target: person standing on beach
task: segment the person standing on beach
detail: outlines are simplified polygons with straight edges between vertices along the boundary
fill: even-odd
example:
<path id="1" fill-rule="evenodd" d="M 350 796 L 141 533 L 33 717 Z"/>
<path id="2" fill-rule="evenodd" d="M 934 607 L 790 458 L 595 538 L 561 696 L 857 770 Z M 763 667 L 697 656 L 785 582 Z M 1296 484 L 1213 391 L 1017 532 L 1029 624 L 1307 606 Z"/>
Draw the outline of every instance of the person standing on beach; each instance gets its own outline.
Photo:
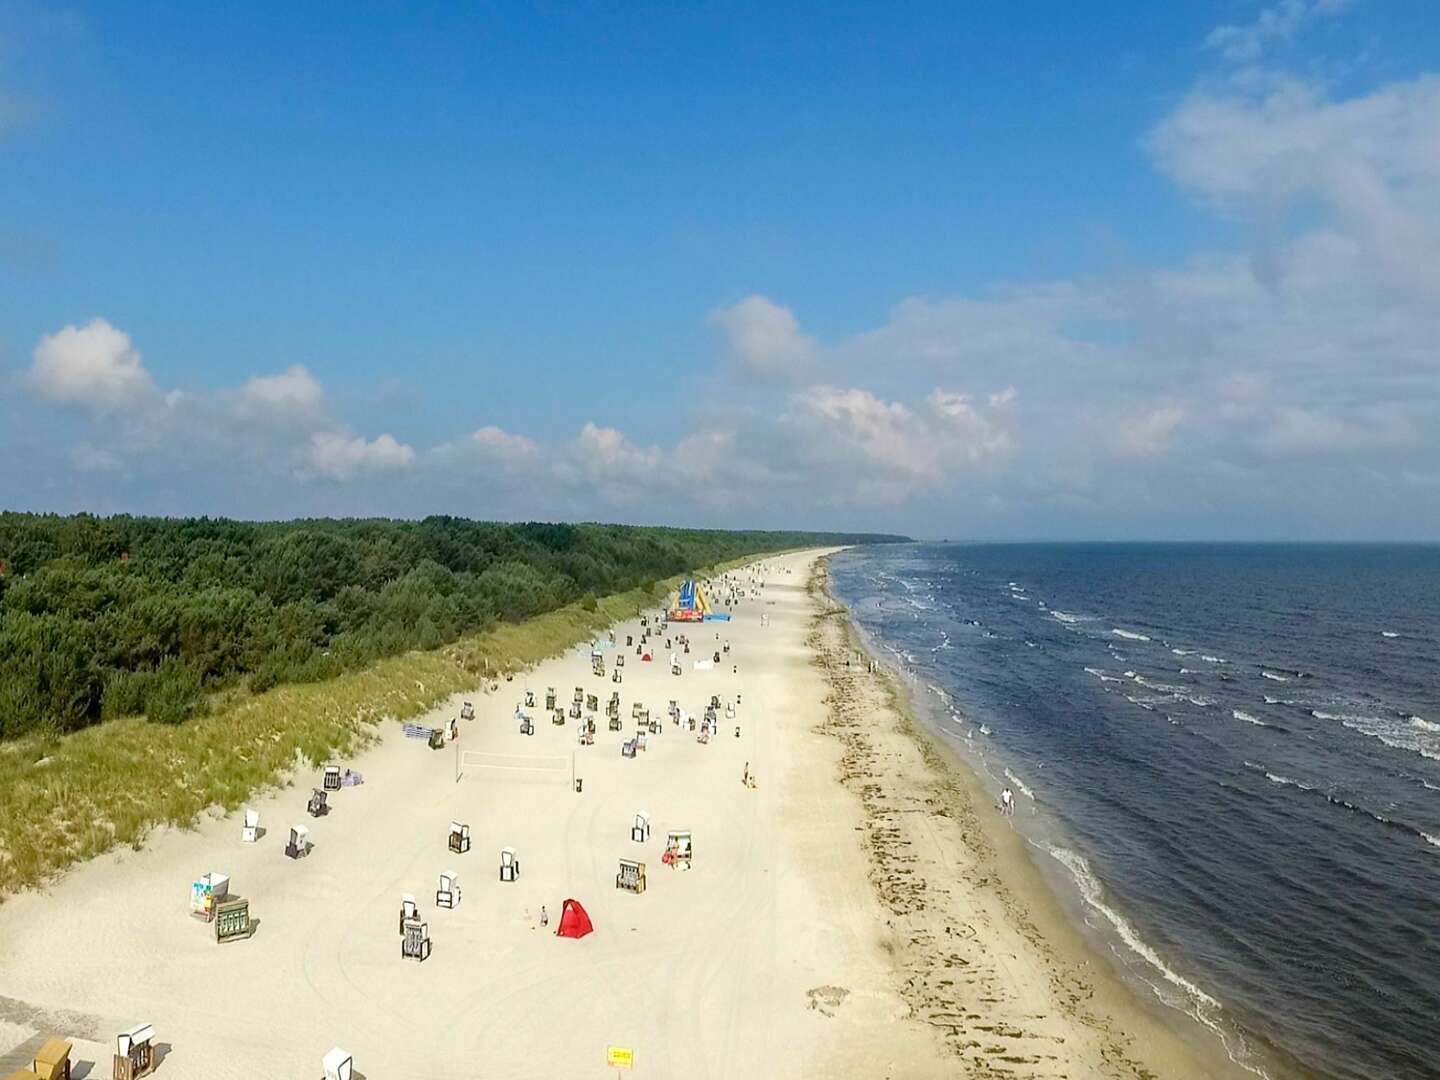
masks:
<path id="1" fill-rule="evenodd" d="M 545 906 L 542 904 L 540 911 L 540 926 L 543 928 L 548 926 L 548 912 Z"/>
<path id="2" fill-rule="evenodd" d="M 1008 786 L 1001 791 L 1001 806 L 1002 814 L 1009 816 L 1013 815 L 1014 801 L 1013 793 Z"/>

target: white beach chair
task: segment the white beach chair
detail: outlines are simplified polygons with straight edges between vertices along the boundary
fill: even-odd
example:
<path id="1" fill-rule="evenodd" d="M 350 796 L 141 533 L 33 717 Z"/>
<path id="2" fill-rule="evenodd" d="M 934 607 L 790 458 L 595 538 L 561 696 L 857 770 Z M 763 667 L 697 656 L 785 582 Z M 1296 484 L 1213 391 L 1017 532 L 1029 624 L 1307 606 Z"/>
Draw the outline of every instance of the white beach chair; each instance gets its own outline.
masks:
<path id="1" fill-rule="evenodd" d="M 242 843 L 255 843 L 257 839 L 260 815 L 257 810 L 247 808 L 244 813 L 244 824 L 242 828 Z"/>
<path id="2" fill-rule="evenodd" d="M 642 810 L 636 812 L 632 826 L 632 841 L 642 843 L 648 840 L 651 832 L 650 817 L 648 812 Z"/>
<path id="3" fill-rule="evenodd" d="M 324 1055 L 322 1062 L 325 1080 L 352 1080 L 353 1072 L 353 1058 L 349 1053 L 338 1047 L 334 1047 Z"/>

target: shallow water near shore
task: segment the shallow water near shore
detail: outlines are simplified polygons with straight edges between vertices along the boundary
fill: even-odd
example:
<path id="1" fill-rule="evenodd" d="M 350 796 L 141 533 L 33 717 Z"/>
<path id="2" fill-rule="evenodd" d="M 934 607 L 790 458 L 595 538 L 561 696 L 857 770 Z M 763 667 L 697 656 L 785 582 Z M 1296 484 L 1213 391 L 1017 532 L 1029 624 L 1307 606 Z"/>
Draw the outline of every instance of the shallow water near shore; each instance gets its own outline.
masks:
<path id="1" fill-rule="evenodd" d="M 912 680 L 922 712 L 996 788 L 1008 784 L 1018 797 L 1017 825 L 1036 846 L 1036 860 L 1137 980 L 1223 1037 L 1232 1057 L 1270 1075 L 1418 1078 L 1437 1074 L 1431 1026 L 1440 1008 L 1440 943 L 1434 937 L 1440 866 L 1440 548 L 1127 545 L 910 545 L 842 553 L 832 559 L 831 583 L 869 638 L 894 655 Z"/>

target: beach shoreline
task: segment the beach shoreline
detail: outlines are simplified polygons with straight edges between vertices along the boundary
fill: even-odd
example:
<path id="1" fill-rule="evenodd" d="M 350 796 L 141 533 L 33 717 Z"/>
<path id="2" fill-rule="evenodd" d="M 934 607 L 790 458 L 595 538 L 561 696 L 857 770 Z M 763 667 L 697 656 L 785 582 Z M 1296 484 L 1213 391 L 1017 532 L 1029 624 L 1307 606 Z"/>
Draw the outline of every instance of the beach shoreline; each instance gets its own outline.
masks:
<path id="1" fill-rule="evenodd" d="M 864 802 L 876 888 L 888 898 L 892 927 L 904 934 L 895 956 L 908 999 L 915 1011 L 945 1033 L 946 1043 L 980 1075 L 985 1075 L 986 1057 L 1003 1057 L 1010 1068 L 1023 1058 L 1041 1076 L 1040 1061 L 1055 1054 L 1043 1045 L 1054 1034 L 1015 1023 L 998 1032 L 988 1045 L 970 1036 L 971 1029 L 995 1024 L 964 1024 L 952 1009 L 953 965 L 940 962 L 933 945 L 952 922 L 984 915 L 993 931 L 989 943 L 990 970 L 975 974 L 984 956 L 961 956 L 970 979 L 992 997 L 1007 978 L 1013 989 L 1015 967 L 993 964 L 1002 937 L 1021 942 L 1030 950 L 1022 967 L 1034 982 L 1047 984 L 1044 1009 L 1062 1014 L 1074 1029 L 1065 1041 L 1081 1058 L 1071 1064 L 1089 1075 L 1240 1078 L 1254 1075 L 1232 1061 L 1218 1040 L 1202 1029 L 1185 1030 L 1186 1017 L 1158 1002 L 1149 1003 L 1087 935 L 1034 860 L 1027 839 L 1000 814 L 980 774 L 921 719 L 914 686 L 868 643 L 848 607 L 828 589 L 828 558 L 817 563 L 811 587 L 836 618 L 818 617 L 811 644 L 832 682 L 832 712 L 849 760 L 843 782 L 859 791 Z M 901 841 L 909 853 L 928 840 L 930 849 L 922 863 L 896 858 L 892 847 Z M 1036 995 L 1021 995 L 1010 1012 L 1035 1015 Z M 937 885 L 937 869 L 963 868 L 951 881 L 960 891 Z M 845 715 L 864 711 L 865 724 Z M 888 775 L 876 775 L 887 761 Z"/>
<path id="2" fill-rule="evenodd" d="M 305 818 L 305 777 L 252 799 L 269 836 L 242 844 L 238 813 L 204 813 L 191 828 L 158 829 L 141 848 L 113 850 L 0 907 L 0 1063 L 11 1068 L 46 1034 L 73 1039 L 78 1057 L 104 1067 L 116 1032 L 139 1021 L 156 1024 L 166 1057 L 161 1074 L 235 1080 L 256 1074 L 306 1075 L 331 1045 L 345 1045 L 363 1075 L 608 1076 L 607 1046 L 633 1049 L 637 1073 L 648 1076 L 939 1079 L 957 1074 L 1038 1078 L 1223 1076 L 1138 1005 L 1068 924 L 1014 832 L 991 833 L 979 784 L 949 765 L 882 674 L 842 666 L 860 645 L 847 611 L 817 587 L 827 549 L 762 558 L 731 574 L 750 592 L 729 623 L 673 624 L 663 633 L 695 643 L 676 678 L 658 641 L 650 664 L 635 654 L 639 617 L 622 620 L 592 643 L 613 673 L 624 649 L 623 684 L 591 674 L 591 646 L 567 649 L 487 691 L 456 695 L 419 720 L 444 725 L 469 697 L 476 709 L 456 745 L 434 753 L 390 723 L 345 766 L 364 774 L 365 784 L 333 793 L 334 813 Z M 594 746 L 576 746 L 575 720 L 555 725 L 537 703 L 533 736 L 517 731 L 515 713 L 524 690 L 581 688 L 624 697 L 622 733 L 601 722 Z M 221 946 L 185 909 L 190 879 L 216 869 L 228 873 L 260 922 L 251 940 Z M 521 754 L 569 759 L 584 787 L 501 772 L 457 775 L 460 750 L 499 765 Z M 422 964 L 401 959 L 395 916 L 402 892 L 414 893 L 436 944 Z M 668 697 L 695 712 L 715 694 L 727 707 L 708 745 L 664 715 Z M 583 900 L 597 931 L 579 942 L 558 940 L 539 918 L 543 904 L 555 920 L 567 896 Z M 677 874 L 660 861 L 668 829 L 694 830 L 695 870 Z M 633 701 L 664 721 L 647 750 L 623 758 Z M 651 885 L 639 896 L 615 889 L 616 857 L 645 860 Z M 437 871 L 460 869 L 465 903 L 448 911 L 431 902 Z M 316 847 L 301 861 L 282 855 L 288 825 L 307 822 Z M 515 884 L 497 881 L 493 861 L 500 846 L 515 846 L 525 871 Z M 447 852 L 444 834 L 451 819 L 471 822 L 476 853 Z M 636 844 L 628 835 L 634 813 L 650 811 L 656 835 Z"/>

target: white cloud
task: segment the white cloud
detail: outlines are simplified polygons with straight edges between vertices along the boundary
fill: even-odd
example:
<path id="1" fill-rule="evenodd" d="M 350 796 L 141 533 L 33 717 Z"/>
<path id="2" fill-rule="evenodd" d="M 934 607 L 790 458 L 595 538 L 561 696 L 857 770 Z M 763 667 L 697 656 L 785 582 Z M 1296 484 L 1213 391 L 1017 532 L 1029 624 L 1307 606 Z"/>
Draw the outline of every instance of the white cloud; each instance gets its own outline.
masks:
<path id="1" fill-rule="evenodd" d="M 316 409 L 323 403 L 324 393 L 322 385 L 302 365 L 293 365 L 285 371 L 274 375 L 252 377 L 238 391 L 241 410 L 250 413 L 307 411 Z"/>
<path id="2" fill-rule="evenodd" d="M 129 336 L 101 318 L 94 318 L 83 327 L 67 326 L 53 334 L 43 336 L 34 351 L 29 376 L 30 385 L 46 399 L 60 404 L 81 406 L 96 412 L 107 412 L 131 407 L 152 396 L 155 390 L 153 382 Z"/>
<path id="3" fill-rule="evenodd" d="M 390 434 L 383 434 L 372 440 L 336 432 L 315 432 L 303 457 L 302 474 L 315 474 L 335 479 L 347 479 L 358 473 L 394 471 L 408 469 L 415 463 L 416 455 L 412 447 L 398 441 Z"/>
<path id="4" fill-rule="evenodd" d="M 725 333 L 731 358 L 746 372 L 768 377 L 798 377 L 812 367 L 819 353 L 815 341 L 801 332 L 793 311 L 759 295 L 753 295 L 729 307 L 713 311 L 708 320 Z"/>
<path id="5" fill-rule="evenodd" d="M 116 454 L 111 451 L 85 443 L 80 443 L 71 448 L 70 455 L 71 463 L 76 470 L 83 472 L 120 472 L 124 467 L 124 463 Z"/>
<path id="6" fill-rule="evenodd" d="M 1206 46 L 1217 50 L 1228 60 L 1239 63 L 1257 62 L 1270 45 L 1291 41 L 1306 21 L 1317 16 L 1335 15 L 1350 5 L 1351 0 L 1280 0 L 1275 5 L 1262 9 L 1253 23 L 1242 25 L 1223 25 L 1212 30 L 1205 40 Z"/>
<path id="7" fill-rule="evenodd" d="M 1123 456 L 1138 457 L 1155 456 L 1169 449 L 1174 432 L 1185 418 L 1185 410 L 1173 404 L 1142 410 L 1137 414 L 1112 419 L 1108 427 L 1111 445 L 1115 452 Z"/>

